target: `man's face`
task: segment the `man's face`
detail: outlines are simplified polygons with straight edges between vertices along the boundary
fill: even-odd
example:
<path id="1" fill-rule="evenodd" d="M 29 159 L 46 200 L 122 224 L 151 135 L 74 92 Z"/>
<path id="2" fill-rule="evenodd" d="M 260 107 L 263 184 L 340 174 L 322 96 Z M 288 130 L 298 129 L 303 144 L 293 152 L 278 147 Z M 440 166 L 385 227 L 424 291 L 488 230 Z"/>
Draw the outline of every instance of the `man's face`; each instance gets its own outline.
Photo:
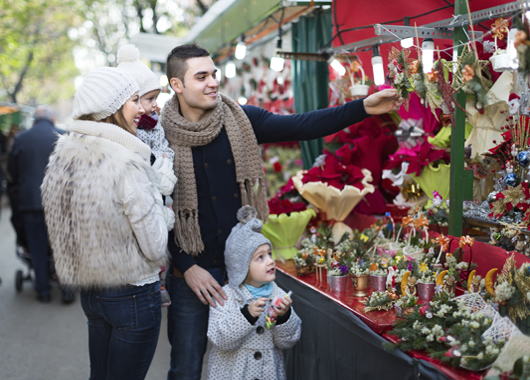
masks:
<path id="1" fill-rule="evenodd" d="M 181 94 L 181 100 L 186 104 L 181 104 L 182 108 L 186 107 L 198 111 L 204 112 L 217 106 L 218 100 L 218 92 L 219 82 L 217 78 L 217 70 L 211 57 L 198 57 L 187 60 L 188 67 L 184 79 L 184 83 L 178 79 L 174 87 L 175 91 Z"/>

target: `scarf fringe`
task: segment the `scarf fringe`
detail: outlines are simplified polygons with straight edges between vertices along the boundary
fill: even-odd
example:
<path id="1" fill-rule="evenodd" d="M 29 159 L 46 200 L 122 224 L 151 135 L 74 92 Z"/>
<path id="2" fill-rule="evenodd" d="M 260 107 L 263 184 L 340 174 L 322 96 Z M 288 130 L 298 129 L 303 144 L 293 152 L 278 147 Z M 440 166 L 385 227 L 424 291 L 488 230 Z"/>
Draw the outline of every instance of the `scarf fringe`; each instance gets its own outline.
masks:
<path id="1" fill-rule="evenodd" d="M 260 178 L 256 181 L 246 180 L 242 183 L 239 184 L 240 188 L 242 202 L 242 206 L 250 205 L 256 209 L 258 213 L 258 218 L 260 218 L 264 223 L 268 223 L 269 210 L 268 206 L 266 188 L 264 178 Z M 254 189 L 253 182 L 257 182 L 257 189 Z"/>
<path id="2" fill-rule="evenodd" d="M 204 250 L 204 245 L 201 234 L 198 219 L 198 211 L 189 211 L 185 210 L 181 211 L 179 210 L 176 214 L 174 227 L 176 244 L 183 250 L 192 256 L 196 256 Z"/>

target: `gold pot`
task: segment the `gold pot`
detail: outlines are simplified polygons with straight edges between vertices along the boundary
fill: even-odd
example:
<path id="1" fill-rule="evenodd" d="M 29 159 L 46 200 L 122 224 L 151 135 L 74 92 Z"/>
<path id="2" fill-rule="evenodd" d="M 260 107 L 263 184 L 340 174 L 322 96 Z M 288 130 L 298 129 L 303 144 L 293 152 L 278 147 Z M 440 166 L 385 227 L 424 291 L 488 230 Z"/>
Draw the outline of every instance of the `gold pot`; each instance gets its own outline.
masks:
<path id="1" fill-rule="evenodd" d="M 357 297 L 366 297 L 368 294 L 367 290 L 369 286 L 370 275 L 361 275 L 359 276 L 350 274 L 350 278 L 352 282 L 353 287 L 355 290 L 353 295 Z"/>

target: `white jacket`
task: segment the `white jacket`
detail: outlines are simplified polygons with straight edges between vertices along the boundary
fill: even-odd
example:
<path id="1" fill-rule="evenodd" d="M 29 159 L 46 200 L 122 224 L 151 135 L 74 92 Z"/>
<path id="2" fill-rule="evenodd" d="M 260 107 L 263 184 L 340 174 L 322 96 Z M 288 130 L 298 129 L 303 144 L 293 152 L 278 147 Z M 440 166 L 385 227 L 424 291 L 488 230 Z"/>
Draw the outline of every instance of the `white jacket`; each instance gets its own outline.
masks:
<path id="1" fill-rule="evenodd" d="M 61 136 L 50 159 L 41 189 L 45 215 L 57 273 L 62 284 L 84 288 L 99 287 L 111 287 L 151 280 L 167 260 L 167 230 L 161 198 L 157 188 L 156 177 L 150 165 L 150 149 L 137 138 L 116 125 L 97 122 L 76 120 L 72 125 L 69 133 Z"/>
<path id="2" fill-rule="evenodd" d="M 241 308 L 246 304 L 250 304 L 254 299 L 250 293 L 242 284 L 236 292 L 230 284 L 223 287 L 228 299 L 223 306 L 218 305 L 214 308 L 210 307 L 208 331 L 208 337 L 213 345 L 209 355 L 207 380 L 243 380 L 249 379 L 272 380 L 281 380 L 286 378 L 282 352 L 279 350 L 293 347 L 300 338 L 301 330 L 301 321 L 292 308 L 290 318 L 285 323 L 273 326 L 269 331 L 265 326 L 265 312 L 259 317 L 257 322 L 253 325 L 242 315 Z M 274 283 L 274 289 L 269 298 L 273 300 L 276 296 L 285 297 L 286 293 Z"/>

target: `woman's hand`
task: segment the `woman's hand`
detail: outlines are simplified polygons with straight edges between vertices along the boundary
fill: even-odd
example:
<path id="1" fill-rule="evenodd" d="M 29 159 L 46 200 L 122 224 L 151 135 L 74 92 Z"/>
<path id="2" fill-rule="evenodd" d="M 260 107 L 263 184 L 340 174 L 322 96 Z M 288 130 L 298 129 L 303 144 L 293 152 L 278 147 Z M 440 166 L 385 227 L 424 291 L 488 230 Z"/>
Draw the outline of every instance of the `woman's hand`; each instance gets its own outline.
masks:
<path id="1" fill-rule="evenodd" d="M 270 301 L 268 298 L 260 297 L 259 298 L 255 300 L 248 306 L 248 310 L 251 315 L 255 318 L 258 318 L 264 312 L 264 308 L 267 302 Z"/>
<path id="2" fill-rule="evenodd" d="M 397 94 L 397 90 L 393 89 L 386 89 L 379 92 L 373 94 L 364 99 L 363 102 L 366 113 L 370 115 L 378 115 L 390 112 L 391 111 L 397 111 L 401 106 L 403 99 L 399 98 Z"/>

